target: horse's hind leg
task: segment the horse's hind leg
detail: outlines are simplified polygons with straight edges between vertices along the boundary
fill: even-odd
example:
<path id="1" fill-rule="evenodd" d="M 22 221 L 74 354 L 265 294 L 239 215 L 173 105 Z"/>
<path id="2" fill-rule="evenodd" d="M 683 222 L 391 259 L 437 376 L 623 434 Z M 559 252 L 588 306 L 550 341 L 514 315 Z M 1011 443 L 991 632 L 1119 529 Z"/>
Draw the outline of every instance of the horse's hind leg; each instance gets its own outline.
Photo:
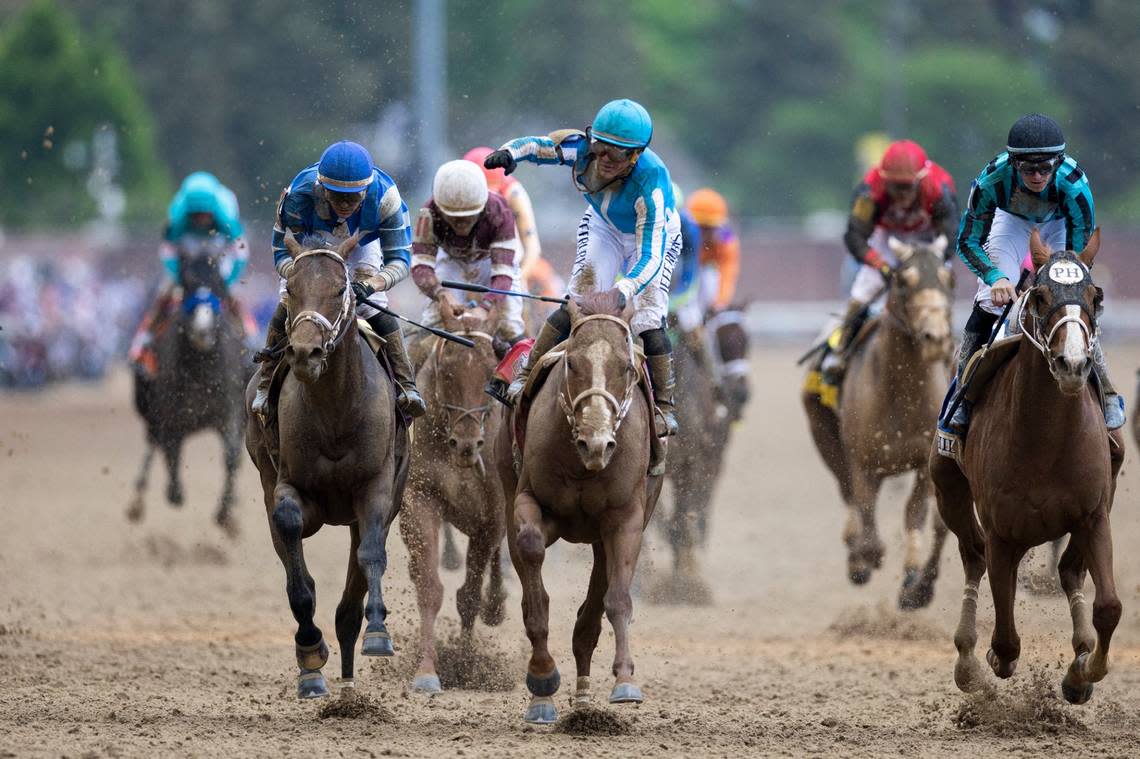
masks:
<path id="1" fill-rule="evenodd" d="M 496 626 L 502 623 L 505 616 L 505 610 L 506 592 L 504 588 L 502 549 L 503 540 L 499 538 L 496 542 L 488 566 L 489 574 L 486 594 L 482 602 L 480 613 L 480 617 L 487 626 Z"/>
<path id="2" fill-rule="evenodd" d="M 904 589 L 912 585 L 920 579 L 922 533 L 928 510 L 928 498 L 930 493 L 929 478 L 923 467 L 916 471 L 914 484 L 905 508 L 904 523 L 906 548 L 904 558 Z"/>
<path id="3" fill-rule="evenodd" d="M 444 522 L 442 531 L 444 544 L 441 557 L 441 564 L 444 569 L 450 571 L 456 571 L 463 565 L 462 560 L 454 535 L 454 528 L 448 523 Z"/>
<path id="4" fill-rule="evenodd" d="M 613 671 L 616 681 L 610 696 L 610 703 L 640 703 L 643 699 L 641 689 L 633 682 L 634 666 L 629 645 L 629 625 L 632 615 L 632 600 L 629 592 L 639 553 L 644 525 L 642 508 L 631 508 L 621 521 L 603 526 L 602 533 L 606 557 L 607 587 L 603 600 L 605 611 L 614 631 L 615 641 L 615 652 Z"/>
<path id="5" fill-rule="evenodd" d="M 1091 652 L 1095 645 L 1095 631 L 1092 624 L 1091 611 L 1083 593 L 1083 588 L 1086 572 L 1084 557 L 1077 541 L 1071 539 L 1058 564 L 1058 569 L 1061 586 L 1068 600 L 1073 626 L 1072 644 L 1075 656 Z"/>
<path id="6" fill-rule="evenodd" d="M 298 681 L 298 697 L 304 699 L 329 695 L 327 683 L 321 671 L 328 657 L 328 648 L 324 641 L 322 632 L 314 623 L 316 601 L 314 581 L 307 569 L 303 555 L 302 538 L 306 531 L 306 515 L 299 493 L 290 486 L 278 483 L 274 492 L 275 503 L 269 515 L 274 544 L 286 571 L 286 589 L 291 609 L 298 625 L 295 637 L 297 659 L 300 670 Z"/>
<path id="7" fill-rule="evenodd" d="M 184 499 L 180 476 L 180 462 L 182 443 L 182 439 L 168 439 L 161 442 L 167 468 L 168 480 L 166 495 L 168 502 L 173 506 L 177 507 L 182 505 Z"/>
<path id="8" fill-rule="evenodd" d="M 1096 589 L 1093 607 L 1092 623 L 1096 631 L 1096 644 L 1091 654 L 1079 654 L 1070 667 L 1062 685 L 1062 692 L 1066 699 L 1073 703 L 1084 703 L 1091 696 L 1092 684 L 1103 679 L 1108 672 L 1108 651 L 1112 635 L 1122 615 L 1122 605 L 1116 591 L 1112 563 L 1112 543 L 1109 517 L 1106 510 L 1099 513 L 1093 522 L 1078 533 L 1074 533 L 1072 539 L 1079 543 Z"/>
<path id="9" fill-rule="evenodd" d="M 231 513 L 234 499 L 234 481 L 240 458 L 242 436 L 240 426 L 240 418 L 235 414 L 233 419 L 220 431 L 224 448 L 224 463 L 225 477 L 223 489 L 219 502 L 219 507 L 215 517 L 216 523 L 232 538 L 238 536 L 238 526 Z"/>
<path id="10" fill-rule="evenodd" d="M 420 619 L 420 661 L 415 672 L 413 683 L 413 690 L 428 693 L 438 693 L 442 689 L 436 667 L 435 622 L 442 605 L 444 589 L 439 576 L 439 535 L 441 518 L 435 504 L 426 503 L 426 496 L 414 491 L 409 494 L 400 517 L 400 531 L 409 554 L 409 572 L 415 589 Z"/>
<path id="11" fill-rule="evenodd" d="M 508 512 L 514 516 L 508 523 L 508 547 L 522 587 L 522 610 L 525 629 L 532 646 L 532 652 L 527 668 L 526 683 L 532 697 L 524 718 L 528 723 L 549 724 L 555 722 L 556 712 L 553 697 L 560 687 L 560 675 L 548 648 L 549 622 L 549 597 L 543 584 L 542 570 L 548 538 L 546 526 L 539 504 L 527 490 L 520 490 Z"/>
<path id="12" fill-rule="evenodd" d="M 156 444 L 148 435 L 146 448 L 140 470 L 135 483 L 135 495 L 128 507 L 126 514 L 128 519 L 133 522 L 138 522 L 142 520 L 145 510 L 144 494 L 147 487 L 151 464 L 156 451 Z"/>
<path id="13" fill-rule="evenodd" d="M 986 559 L 995 611 L 995 624 L 987 660 L 996 675 L 1001 678 L 1013 676 L 1020 653 L 1020 639 L 1015 627 L 1014 606 L 1018 566 L 1027 549 L 990 536 L 986 544 Z"/>
<path id="14" fill-rule="evenodd" d="M 929 556 L 915 581 L 908 586 L 905 582 L 899 598 L 899 606 L 903 609 L 915 609 L 927 607 L 932 600 L 934 592 L 934 585 L 938 577 L 942 553 L 948 533 L 948 529 L 940 515 L 936 513 L 933 520 L 933 530 L 934 534 Z"/>
<path id="15" fill-rule="evenodd" d="M 573 633 L 573 652 L 576 663 L 577 682 L 574 697 L 575 705 L 589 704 L 592 700 L 590 681 L 592 657 L 600 637 L 602 616 L 605 610 L 604 597 L 607 589 L 608 577 L 605 551 L 602 542 L 594 542 L 593 547 L 593 564 L 586 597 L 577 613 L 577 618 Z"/>
<path id="16" fill-rule="evenodd" d="M 350 547 L 346 581 L 342 597 L 336 609 L 335 621 L 338 644 L 340 649 L 342 670 L 342 683 L 344 687 L 354 687 L 354 666 L 355 644 L 360 632 L 364 614 L 363 601 L 367 591 L 367 584 L 357 560 L 360 537 L 358 526 L 353 523 L 350 527 Z"/>

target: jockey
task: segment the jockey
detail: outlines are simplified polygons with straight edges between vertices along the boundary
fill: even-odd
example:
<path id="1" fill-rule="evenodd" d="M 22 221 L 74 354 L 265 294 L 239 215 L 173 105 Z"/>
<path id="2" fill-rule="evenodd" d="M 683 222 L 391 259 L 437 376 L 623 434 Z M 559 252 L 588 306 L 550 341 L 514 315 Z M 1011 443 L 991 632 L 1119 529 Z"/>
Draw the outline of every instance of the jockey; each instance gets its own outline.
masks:
<path id="1" fill-rule="evenodd" d="M 687 211 L 700 229 L 699 246 L 699 291 L 701 296 L 702 318 L 728 308 L 735 294 L 740 270 L 740 242 L 728 220 L 729 213 L 726 201 L 720 194 L 710 188 L 700 188 L 692 193 L 686 204 Z"/>
<path id="2" fill-rule="evenodd" d="M 504 290 L 518 290 L 519 271 L 513 244 L 516 238 L 515 218 L 506 200 L 500 195 L 490 193 L 482 170 L 469 160 L 454 160 L 442 165 L 435 174 L 432 197 L 419 212 L 413 238 L 411 276 L 420 290 L 430 301 L 422 313 L 426 326 L 441 327 L 441 310 L 446 309 L 456 314 L 461 313 L 463 296 L 457 301 L 452 290 L 444 289 L 440 284 L 441 278 L 478 284 Z M 489 294 L 483 304 L 489 310 L 495 303 L 499 306 L 497 331 L 502 338 L 512 345 L 523 337 L 522 304 L 519 298 Z"/>
<path id="3" fill-rule="evenodd" d="M 248 263 L 248 248 L 244 238 L 236 196 L 213 175 L 200 170 L 187 176 L 168 207 L 168 216 L 158 254 L 168 277 L 161 286 L 155 301 L 144 316 L 130 347 L 129 360 L 139 369 L 152 377 L 158 367 L 152 348 L 153 338 L 173 305 L 179 297 L 178 285 L 180 281 L 180 251 L 187 247 L 202 245 L 217 245 L 221 254 L 220 269 L 227 291 L 235 285 Z M 227 298 L 228 305 L 239 318 L 246 320 L 246 314 L 232 298 Z"/>
<path id="4" fill-rule="evenodd" d="M 844 240 L 849 253 L 862 265 L 853 282 L 845 314 L 840 326 L 829 341 L 830 351 L 821 366 L 825 383 L 836 385 L 845 370 L 847 349 L 865 321 L 872 302 L 880 302 L 885 295 L 885 284 L 898 262 L 887 244 L 888 237 L 893 236 L 903 241 L 932 240 L 941 234 L 949 240 L 957 236 L 958 207 L 953 179 L 947 171 L 929 159 L 921 146 L 909 139 L 890 143 L 879 163 L 867 172 L 855 191 Z"/>
<path id="5" fill-rule="evenodd" d="M 370 154 L 363 146 L 346 140 L 332 144 L 324 151 L 319 162 L 303 169 L 280 195 L 272 241 L 275 266 L 281 278 L 280 289 L 282 297 L 294 263 L 285 246 L 286 230 L 298 235 L 322 234 L 341 239 L 359 233 L 358 245 L 345 260 L 353 280 L 352 287 L 358 303 L 356 311 L 383 340 L 383 351 L 391 366 L 398 389 L 397 405 L 406 416 L 421 416 L 427 409 L 419 393 L 397 319 L 360 302 L 364 297 L 385 306 L 387 299 L 385 292 L 409 275 L 411 235 L 407 208 L 393 179 L 373 165 Z M 285 340 L 287 311 L 284 301 L 279 302 L 267 330 L 266 351 Z M 260 415 L 265 413 L 273 372 L 263 361 L 252 410 Z"/>
<path id="6" fill-rule="evenodd" d="M 563 129 L 546 136 L 517 138 L 490 154 L 485 161 L 487 168 L 502 168 L 510 175 L 520 160 L 572 167 L 574 185 L 585 194 L 588 205 L 578 229 L 577 254 L 570 280 L 570 292 L 577 295 L 600 292 L 615 311 L 632 299 L 636 310 L 630 325 L 634 334 L 641 336 L 659 411 L 655 425 L 658 436 L 675 434 L 673 353 L 665 327 L 671 271 L 681 246 L 680 221 L 676 210 L 669 173 L 663 162 L 648 146 L 652 136 L 652 121 L 644 107 L 624 98 L 604 104 L 587 130 Z M 518 395 L 531 369 L 547 351 L 570 335 L 570 315 L 563 307 L 553 312 L 542 327 L 522 373 L 511 386 L 512 398 Z"/>
<path id="7" fill-rule="evenodd" d="M 1016 298 L 1015 287 L 1032 230 L 1036 227 L 1044 243 L 1054 250 L 1083 251 L 1095 226 L 1094 205 L 1088 178 L 1072 157 L 1065 154 L 1066 144 L 1060 125 L 1046 115 L 1034 113 L 1018 118 L 1009 131 L 1006 150 L 990 161 L 974 181 L 958 235 L 958 255 L 979 279 L 973 310 L 965 326 L 959 358 L 958 383 L 971 355 L 984 345 L 1004 305 Z M 1107 429 L 1117 429 L 1125 423 L 1124 402 L 1111 383 L 1100 342 L 1093 342 L 1093 366 L 1104 392 Z M 964 435 L 969 423 L 969 408 L 963 400 L 948 425 L 952 433 Z"/>
<path id="8" fill-rule="evenodd" d="M 476 147 L 464 154 L 464 159 L 475 163 L 484 173 L 489 191 L 505 199 L 514 215 L 517 232 L 517 238 L 514 243 L 516 250 L 521 244 L 521 259 L 517 260 L 520 270 L 520 282 L 528 288 L 532 287 L 531 279 L 537 276 L 536 269 L 542 259 L 542 254 L 534 210 L 529 195 L 521 183 L 514 177 L 508 177 L 502 169 L 484 167 L 484 160 L 494 151 L 488 147 Z"/>

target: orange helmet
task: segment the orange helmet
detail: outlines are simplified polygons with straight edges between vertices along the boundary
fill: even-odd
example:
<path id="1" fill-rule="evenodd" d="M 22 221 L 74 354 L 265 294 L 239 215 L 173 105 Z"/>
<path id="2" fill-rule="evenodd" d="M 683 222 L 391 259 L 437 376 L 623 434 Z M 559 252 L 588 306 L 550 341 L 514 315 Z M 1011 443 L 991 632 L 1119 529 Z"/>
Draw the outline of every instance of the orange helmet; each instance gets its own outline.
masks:
<path id="1" fill-rule="evenodd" d="M 915 142 L 908 140 L 902 140 L 891 143 L 885 151 L 878 168 L 881 176 L 888 181 L 897 182 L 917 182 L 926 174 L 929 168 L 929 162 L 925 150 Z"/>
<path id="2" fill-rule="evenodd" d="M 689 197 L 686 205 L 687 209 L 698 225 L 705 227 L 720 227 L 728 221 L 728 208 L 727 203 L 721 195 L 710 188 L 702 188 L 693 192 Z"/>
<path id="3" fill-rule="evenodd" d="M 484 161 L 487 156 L 494 151 L 489 147 L 482 146 L 470 149 L 463 157 L 466 160 L 476 163 L 482 169 L 487 181 L 488 189 L 493 192 L 499 192 L 503 183 L 506 181 L 506 175 L 503 169 L 499 168 L 495 169 L 489 169 L 484 166 Z"/>

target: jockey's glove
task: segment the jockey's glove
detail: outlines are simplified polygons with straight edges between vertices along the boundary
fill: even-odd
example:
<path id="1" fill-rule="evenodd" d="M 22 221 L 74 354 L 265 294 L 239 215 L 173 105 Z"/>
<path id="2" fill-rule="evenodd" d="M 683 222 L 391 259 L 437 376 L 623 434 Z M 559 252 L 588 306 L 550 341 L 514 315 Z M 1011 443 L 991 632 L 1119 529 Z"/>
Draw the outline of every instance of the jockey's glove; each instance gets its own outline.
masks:
<path id="1" fill-rule="evenodd" d="M 484 166 L 489 169 L 502 168 L 507 175 L 511 174 L 517 166 L 517 162 L 510 151 L 503 149 L 493 151 L 484 159 Z"/>
<path id="2" fill-rule="evenodd" d="M 362 303 L 374 293 L 377 292 L 375 288 L 367 282 L 363 281 L 355 281 L 351 283 L 352 290 L 358 304 Z"/>
<path id="3" fill-rule="evenodd" d="M 888 263 L 884 263 L 877 268 L 884 279 L 889 281 L 893 273 L 893 269 Z"/>

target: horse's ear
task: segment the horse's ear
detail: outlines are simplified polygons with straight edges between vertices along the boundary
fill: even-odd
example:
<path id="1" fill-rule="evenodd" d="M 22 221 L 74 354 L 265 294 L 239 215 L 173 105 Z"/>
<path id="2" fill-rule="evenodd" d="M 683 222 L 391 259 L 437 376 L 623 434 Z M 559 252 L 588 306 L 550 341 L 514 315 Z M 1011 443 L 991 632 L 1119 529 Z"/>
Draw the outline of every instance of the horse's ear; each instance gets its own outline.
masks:
<path id="1" fill-rule="evenodd" d="M 636 312 L 636 305 L 633 298 L 627 298 L 626 303 L 619 317 L 628 324 L 632 319 Z"/>
<path id="2" fill-rule="evenodd" d="M 1097 226 L 1090 236 L 1085 248 L 1078 256 L 1079 260 L 1087 267 L 1091 267 L 1096 256 L 1099 250 L 1100 240 L 1100 230 Z"/>
<path id="3" fill-rule="evenodd" d="M 295 258 L 301 254 L 304 250 L 303 246 L 298 242 L 292 230 L 287 230 L 285 234 L 285 246 L 287 251 L 292 258 Z"/>
<path id="4" fill-rule="evenodd" d="M 1037 228 L 1034 228 L 1031 233 L 1029 241 L 1030 252 L 1034 266 L 1037 270 L 1051 259 L 1051 252 L 1048 247 L 1043 241 Z"/>
<path id="5" fill-rule="evenodd" d="M 900 261 L 904 261 L 910 258 L 913 254 L 914 250 L 912 246 L 902 242 L 893 236 L 888 236 L 888 247 Z"/>
<path id="6" fill-rule="evenodd" d="M 348 254 L 357 247 L 360 236 L 359 231 L 343 241 L 338 247 L 336 252 L 342 259 L 347 257 Z"/>
<path id="7" fill-rule="evenodd" d="M 948 243 L 948 239 L 945 234 L 940 234 L 931 244 L 931 249 L 935 251 L 939 256 L 939 257 L 944 259 Z"/>
<path id="8" fill-rule="evenodd" d="M 565 303 L 562 307 L 565 309 L 570 318 L 572 324 L 576 323 L 581 317 L 581 308 L 572 296 Z"/>

